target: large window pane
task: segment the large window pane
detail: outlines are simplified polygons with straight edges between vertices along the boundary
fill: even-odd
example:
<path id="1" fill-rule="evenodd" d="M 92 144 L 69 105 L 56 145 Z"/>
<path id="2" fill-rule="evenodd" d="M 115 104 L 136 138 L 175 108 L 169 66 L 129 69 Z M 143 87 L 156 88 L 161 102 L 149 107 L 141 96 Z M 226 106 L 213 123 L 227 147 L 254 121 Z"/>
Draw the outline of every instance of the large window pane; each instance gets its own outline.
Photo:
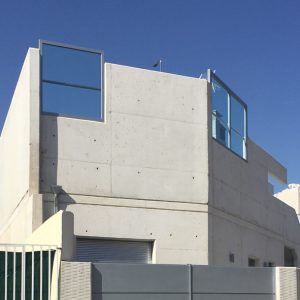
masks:
<path id="1" fill-rule="evenodd" d="M 43 103 L 43 112 L 56 114 L 70 116 L 92 119 L 102 119 L 101 104 L 100 100 L 101 98 L 100 91 L 75 87 L 66 86 L 54 84 L 46 83 L 44 82 L 42 87 Z"/>
<path id="2" fill-rule="evenodd" d="M 238 133 L 233 130 L 231 132 L 231 150 L 240 156 L 244 158 L 246 158 L 245 155 L 245 151 L 244 138 L 238 134 Z"/>
<path id="3" fill-rule="evenodd" d="M 247 142 L 247 107 L 226 85 L 210 70 L 209 77 L 212 89 L 212 136 L 219 142 L 243 158 L 247 160 L 247 148 L 246 150 Z"/>
<path id="4" fill-rule="evenodd" d="M 44 44 L 42 50 L 43 61 L 42 68 L 42 76 L 43 80 L 59 82 L 83 86 L 98 88 L 100 89 L 101 85 L 101 54 L 67 48 L 52 45 Z"/>
<path id="5" fill-rule="evenodd" d="M 42 87 L 42 112 L 65 116 L 98 120 L 103 120 L 103 114 L 102 67 L 102 53 L 86 49 L 80 49 L 62 45 L 55 44 L 50 42 L 41 42 L 42 73 L 41 83 Z"/>
<path id="6" fill-rule="evenodd" d="M 246 135 L 245 128 L 245 109 L 243 105 L 237 100 L 233 97 L 231 97 L 231 128 L 235 129 L 240 135 L 244 136 Z"/>
<path id="7" fill-rule="evenodd" d="M 228 97 L 229 97 L 227 92 L 220 84 L 213 80 L 212 85 L 212 94 L 213 92 L 212 99 L 212 106 L 213 112 L 216 116 L 216 117 L 220 119 L 226 124 L 228 124 Z"/>

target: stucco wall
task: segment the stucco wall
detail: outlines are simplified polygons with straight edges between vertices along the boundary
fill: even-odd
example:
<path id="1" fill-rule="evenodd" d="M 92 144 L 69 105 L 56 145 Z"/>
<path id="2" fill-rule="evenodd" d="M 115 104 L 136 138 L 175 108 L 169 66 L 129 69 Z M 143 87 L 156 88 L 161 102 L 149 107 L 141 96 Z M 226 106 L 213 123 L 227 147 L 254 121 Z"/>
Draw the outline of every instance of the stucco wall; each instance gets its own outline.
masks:
<path id="1" fill-rule="evenodd" d="M 29 49 L 17 84 L 1 135 L 0 144 L 0 151 L 1 155 L 0 164 L 0 237 L 1 241 L 11 242 L 11 237 L 14 242 L 22 242 L 31 231 L 36 224 L 37 219 L 32 216 L 36 213 L 34 207 L 35 203 L 32 200 L 32 194 L 37 192 L 38 188 L 39 156 L 39 68 L 39 51 L 36 49 Z M 11 228 L 15 228 L 19 235 L 13 236 L 14 230 Z"/>

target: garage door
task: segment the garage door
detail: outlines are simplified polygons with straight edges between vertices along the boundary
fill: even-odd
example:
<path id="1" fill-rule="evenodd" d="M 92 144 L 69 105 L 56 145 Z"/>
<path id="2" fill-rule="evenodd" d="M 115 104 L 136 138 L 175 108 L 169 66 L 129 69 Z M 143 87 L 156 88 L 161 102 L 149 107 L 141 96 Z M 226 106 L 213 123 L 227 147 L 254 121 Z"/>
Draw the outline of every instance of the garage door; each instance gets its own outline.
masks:
<path id="1" fill-rule="evenodd" d="M 77 238 L 77 257 L 78 261 L 91 262 L 109 262 L 132 263 L 143 263 L 147 264 L 152 263 L 152 258 L 153 242 L 147 241 L 139 241 L 117 240 L 94 239 L 82 238 Z"/>

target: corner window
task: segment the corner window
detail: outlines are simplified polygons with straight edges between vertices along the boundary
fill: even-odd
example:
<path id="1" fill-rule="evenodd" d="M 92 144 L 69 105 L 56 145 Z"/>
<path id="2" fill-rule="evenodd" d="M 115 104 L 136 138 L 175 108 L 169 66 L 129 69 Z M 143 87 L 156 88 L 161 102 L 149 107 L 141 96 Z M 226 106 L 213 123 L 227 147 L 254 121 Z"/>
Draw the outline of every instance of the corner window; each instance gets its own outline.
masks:
<path id="1" fill-rule="evenodd" d="M 209 70 L 209 82 L 211 83 L 212 91 L 212 136 L 220 143 L 244 159 L 247 159 L 247 108 L 246 104 L 235 95 L 216 75 Z"/>
<path id="2" fill-rule="evenodd" d="M 40 42 L 41 66 L 41 108 L 43 113 L 88 119 L 103 120 L 103 53 L 99 51 L 84 49 L 47 42 Z"/>

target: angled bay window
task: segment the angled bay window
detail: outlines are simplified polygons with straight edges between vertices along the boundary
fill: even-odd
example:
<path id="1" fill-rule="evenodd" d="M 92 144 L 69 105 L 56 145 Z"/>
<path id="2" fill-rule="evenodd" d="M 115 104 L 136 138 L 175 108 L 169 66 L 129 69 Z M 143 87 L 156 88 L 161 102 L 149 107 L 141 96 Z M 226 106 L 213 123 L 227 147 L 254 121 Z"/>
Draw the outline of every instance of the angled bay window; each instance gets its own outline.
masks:
<path id="1" fill-rule="evenodd" d="M 214 73 L 209 70 L 209 82 L 211 83 L 212 91 L 212 137 L 225 146 L 244 159 L 247 159 L 247 108 L 246 104 L 235 95 Z"/>
<path id="2" fill-rule="evenodd" d="M 103 115 L 103 53 L 99 51 L 84 49 L 50 42 L 40 41 L 41 65 L 41 94 L 42 100 L 41 105 L 43 113 L 95 120 L 103 121 Z"/>

